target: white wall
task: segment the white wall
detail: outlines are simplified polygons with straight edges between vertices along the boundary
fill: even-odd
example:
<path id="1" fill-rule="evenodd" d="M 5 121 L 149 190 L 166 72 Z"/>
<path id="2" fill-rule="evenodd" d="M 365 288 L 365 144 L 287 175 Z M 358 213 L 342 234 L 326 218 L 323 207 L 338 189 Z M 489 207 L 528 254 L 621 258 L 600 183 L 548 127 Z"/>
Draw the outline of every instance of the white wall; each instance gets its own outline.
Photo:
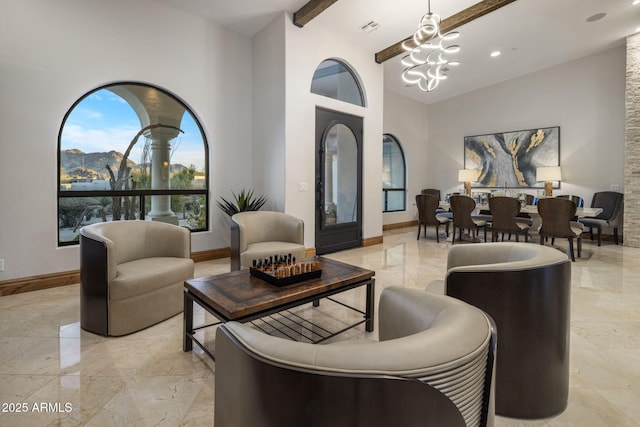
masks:
<path id="1" fill-rule="evenodd" d="M 285 210 L 285 87 L 285 24 L 286 15 L 282 14 L 255 36 L 253 40 L 253 109 L 254 113 L 253 136 L 254 163 L 253 168 L 255 178 L 253 185 L 257 194 L 262 194 L 269 198 L 266 209 L 281 211 Z"/>
<path id="2" fill-rule="evenodd" d="M 432 150 L 427 143 L 427 106 L 414 100 L 390 91 L 385 91 L 384 98 L 384 110 L 383 131 L 394 136 L 399 141 L 404 152 L 407 171 L 407 210 L 400 212 L 383 213 L 383 221 L 384 225 L 417 220 L 417 210 L 415 206 L 415 196 L 424 188 L 437 188 L 438 179 L 430 168 L 426 166 L 433 157 Z"/>
<path id="3" fill-rule="evenodd" d="M 237 167 L 252 163 L 252 93 L 252 52 L 250 39 L 148 0 L 86 0 L 82 1 L 66 0 L 4 0 L 0 19 L 0 145 L 0 258 L 5 259 L 5 271 L 0 273 L 0 280 L 79 269 L 78 247 L 57 248 L 57 138 L 63 116 L 77 99 L 87 92 L 106 83 L 122 80 L 147 82 L 168 90 L 182 99 L 190 106 L 203 125 L 209 142 L 212 232 L 192 234 L 192 250 L 197 251 L 228 246 L 228 221 L 213 204 L 219 195 L 229 196 L 230 190 L 253 184 L 251 167 Z"/>
<path id="4" fill-rule="evenodd" d="M 560 189 L 554 190 L 554 194 L 575 194 L 583 197 L 586 204 L 590 204 L 594 192 L 612 189 L 610 185 L 620 185 L 620 192 L 624 191 L 623 184 L 625 129 L 625 48 L 622 46 L 437 103 L 428 106 L 428 143 L 430 152 L 426 165 L 436 180 L 435 185 L 443 191 L 457 191 L 461 185 L 457 181 L 457 170 L 463 167 L 463 137 L 470 135 L 553 126 L 560 126 L 560 160 L 563 178 Z"/>
<path id="5" fill-rule="evenodd" d="M 620 191 L 624 191 L 623 177 L 625 125 L 625 50 L 622 46 L 437 103 L 428 106 L 390 91 L 384 93 L 384 133 L 391 133 L 399 140 L 405 153 L 408 171 L 407 178 L 408 198 L 407 211 L 382 214 L 385 225 L 417 219 L 413 197 L 424 187 L 440 188 L 443 193 L 461 190 L 461 184 L 457 182 L 457 172 L 463 165 L 463 137 L 469 135 L 552 126 L 560 126 L 560 152 L 564 178 L 560 189 L 554 191 L 558 194 L 574 194 L 582 196 L 588 205 L 595 191 L 611 190 L 611 184 L 620 186 Z"/>

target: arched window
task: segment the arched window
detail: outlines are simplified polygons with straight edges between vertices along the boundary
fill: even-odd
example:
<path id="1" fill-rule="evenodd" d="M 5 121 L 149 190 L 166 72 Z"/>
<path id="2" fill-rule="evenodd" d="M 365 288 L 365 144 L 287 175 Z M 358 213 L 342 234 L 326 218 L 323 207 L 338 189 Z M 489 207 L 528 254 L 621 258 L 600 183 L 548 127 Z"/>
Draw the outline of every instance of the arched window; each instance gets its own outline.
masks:
<path id="1" fill-rule="evenodd" d="M 208 147 L 202 127 L 189 108 L 175 96 L 159 88 L 142 83 L 122 82 L 104 86 L 87 93 L 74 103 L 63 119 L 58 139 L 58 242 L 59 246 L 77 244 L 80 227 L 95 222 L 134 219 L 156 220 L 175 224 L 197 231 L 208 230 Z"/>
<path id="2" fill-rule="evenodd" d="M 319 65 L 314 73 L 310 92 L 320 95 L 339 100 L 360 106 L 366 106 L 362 89 L 355 74 L 347 65 L 340 61 L 333 59 L 329 59 L 324 61 Z"/>
<path id="3" fill-rule="evenodd" d="M 406 210 L 406 165 L 403 151 L 399 143 L 396 138 L 389 134 L 383 134 L 383 163 L 382 180 L 383 212 L 387 212 L 402 211 Z"/>

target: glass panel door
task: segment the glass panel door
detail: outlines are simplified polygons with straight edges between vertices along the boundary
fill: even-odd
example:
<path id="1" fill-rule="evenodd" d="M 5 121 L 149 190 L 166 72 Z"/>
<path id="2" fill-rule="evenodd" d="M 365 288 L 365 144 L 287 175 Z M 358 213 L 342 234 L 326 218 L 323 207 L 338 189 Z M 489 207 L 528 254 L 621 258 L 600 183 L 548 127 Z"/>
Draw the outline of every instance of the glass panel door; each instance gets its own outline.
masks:
<path id="1" fill-rule="evenodd" d="M 362 118 L 318 108 L 316 116 L 316 145 L 317 149 L 316 162 L 316 208 L 317 212 L 316 227 L 316 253 L 321 254 L 361 245 L 362 225 L 361 202 L 362 141 Z"/>

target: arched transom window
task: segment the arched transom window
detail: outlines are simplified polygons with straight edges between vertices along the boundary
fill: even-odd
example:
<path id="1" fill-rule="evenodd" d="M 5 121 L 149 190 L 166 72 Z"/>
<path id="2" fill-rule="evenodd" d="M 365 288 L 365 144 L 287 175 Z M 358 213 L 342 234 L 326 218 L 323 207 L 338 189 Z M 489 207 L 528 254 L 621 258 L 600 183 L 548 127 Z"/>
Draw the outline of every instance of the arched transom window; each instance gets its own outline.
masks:
<path id="1" fill-rule="evenodd" d="M 360 106 L 365 106 L 365 101 L 362 88 L 353 70 L 344 63 L 334 59 L 327 59 L 318 66 L 313 76 L 311 88 L 311 92 L 320 95 L 339 100 Z"/>

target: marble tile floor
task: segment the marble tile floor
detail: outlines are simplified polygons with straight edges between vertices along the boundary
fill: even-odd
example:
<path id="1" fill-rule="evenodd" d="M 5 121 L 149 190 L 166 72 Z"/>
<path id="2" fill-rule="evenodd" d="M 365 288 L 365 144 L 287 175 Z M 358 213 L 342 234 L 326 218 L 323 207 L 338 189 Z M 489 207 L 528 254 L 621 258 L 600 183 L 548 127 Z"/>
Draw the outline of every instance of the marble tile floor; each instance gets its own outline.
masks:
<path id="1" fill-rule="evenodd" d="M 143 331 L 120 338 L 105 338 L 81 330 L 79 324 L 79 285 L 72 285 L 0 298 L 0 426 L 213 426 L 215 364 L 197 348 L 191 353 L 182 352 L 182 315 L 177 316 Z M 573 264 L 572 277 L 571 362 L 571 384 L 568 408 L 561 414 L 550 419 L 524 420 L 496 417 L 496 427 L 550 426 L 610 427 L 640 426 L 640 254 L 640 250 L 604 243 L 602 247 L 585 240 L 582 258 Z M 389 285 L 424 289 L 431 281 L 444 278 L 448 242 L 436 243 L 432 232 L 417 242 L 414 227 L 384 232 L 384 244 L 335 253 L 329 257 L 376 270 L 376 294 Z M 301 315 L 340 324 L 354 315 L 340 306 L 321 304 L 320 309 L 301 307 Z M 197 263 L 196 276 L 204 276 L 229 271 L 229 259 Z M 358 305 L 364 301 L 364 290 L 357 289 L 341 295 L 344 302 Z M 336 339 L 375 337 L 375 332 L 368 334 L 360 326 Z M 215 331 L 207 329 L 200 338 L 210 343 Z M 209 318 L 202 310 L 196 310 L 199 320 Z M 566 250 L 560 241 L 556 247 Z"/>

